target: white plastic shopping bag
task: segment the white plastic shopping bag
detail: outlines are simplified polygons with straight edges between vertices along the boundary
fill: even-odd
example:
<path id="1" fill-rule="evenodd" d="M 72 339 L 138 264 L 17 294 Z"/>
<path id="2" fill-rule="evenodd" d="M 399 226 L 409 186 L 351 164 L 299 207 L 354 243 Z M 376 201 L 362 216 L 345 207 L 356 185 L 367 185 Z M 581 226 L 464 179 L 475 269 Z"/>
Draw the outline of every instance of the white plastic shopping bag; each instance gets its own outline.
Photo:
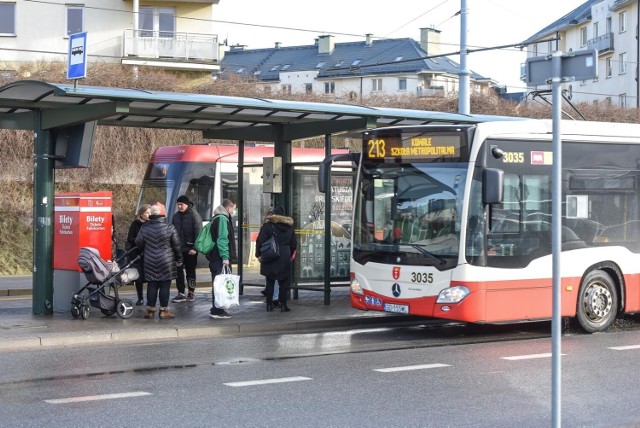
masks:
<path id="1" fill-rule="evenodd" d="M 213 291 L 215 299 L 215 307 L 226 310 L 240 306 L 239 305 L 239 276 L 231 274 L 230 268 L 225 265 L 222 273 L 216 276 L 213 283 Z"/>

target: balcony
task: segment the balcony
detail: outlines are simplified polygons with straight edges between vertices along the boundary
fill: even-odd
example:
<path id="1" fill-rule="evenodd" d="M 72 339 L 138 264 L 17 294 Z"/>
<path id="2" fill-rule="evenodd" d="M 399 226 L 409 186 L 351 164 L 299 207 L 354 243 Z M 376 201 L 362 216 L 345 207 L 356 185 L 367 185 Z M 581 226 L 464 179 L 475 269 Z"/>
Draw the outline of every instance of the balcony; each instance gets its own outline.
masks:
<path id="1" fill-rule="evenodd" d="M 598 52 L 598 56 L 603 54 L 614 50 L 614 33 L 607 33 L 606 34 L 590 40 L 587 43 L 587 49 L 596 49 Z"/>
<path id="2" fill-rule="evenodd" d="M 159 31 L 126 29 L 124 36 L 124 60 L 130 60 L 134 58 L 141 60 L 161 60 L 166 63 L 194 62 L 217 63 L 219 59 L 219 47 L 217 35 L 192 33 Z"/>

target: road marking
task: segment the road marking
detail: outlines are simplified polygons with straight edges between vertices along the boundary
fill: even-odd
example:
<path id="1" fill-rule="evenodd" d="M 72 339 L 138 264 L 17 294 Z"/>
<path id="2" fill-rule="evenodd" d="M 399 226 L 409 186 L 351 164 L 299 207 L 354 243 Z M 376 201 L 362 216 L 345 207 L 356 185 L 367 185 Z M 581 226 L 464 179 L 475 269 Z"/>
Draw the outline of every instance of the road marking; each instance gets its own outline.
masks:
<path id="1" fill-rule="evenodd" d="M 140 392 L 117 393 L 88 396 L 74 397 L 58 399 L 49 399 L 44 401 L 51 404 L 63 404 L 79 402 L 93 401 L 114 399 L 136 397 L 150 395 L 152 394 L 148 392 L 138 391 Z"/>
<path id="2" fill-rule="evenodd" d="M 428 369 L 445 367 L 449 367 L 451 365 L 443 364 L 425 364 L 423 365 L 416 365 L 400 367 L 396 367 L 379 369 L 374 369 L 374 371 L 382 372 L 386 373 L 393 372 L 407 371 L 416 370 Z"/>
<path id="3" fill-rule="evenodd" d="M 251 381 L 235 382 L 224 383 L 225 386 L 239 387 L 259 385 L 281 383 L 302 381 L 313 380 L 312 378 L 297 376 L 298 377 L 277 378 Z"/>
<path id="4" fill-rule="evenodd" d="M 501 359 L 510 360 L 520 360 L 533 359 L 548 358 L 552 357 L 552 353 L 543 353 L 539 354 L 534 354 L 515 356 L 506 357 L 502 357 Z M 562 357 L 566 354 L 561 354 Z"/>
<path id="5" fill-rule="evenodd" d="M 611 347 L 607 348 L 609 349 L 616 350 L 629 350 L 636 349 L 640 348 L 640 345 L 631 345 L 627 346 Z"/>

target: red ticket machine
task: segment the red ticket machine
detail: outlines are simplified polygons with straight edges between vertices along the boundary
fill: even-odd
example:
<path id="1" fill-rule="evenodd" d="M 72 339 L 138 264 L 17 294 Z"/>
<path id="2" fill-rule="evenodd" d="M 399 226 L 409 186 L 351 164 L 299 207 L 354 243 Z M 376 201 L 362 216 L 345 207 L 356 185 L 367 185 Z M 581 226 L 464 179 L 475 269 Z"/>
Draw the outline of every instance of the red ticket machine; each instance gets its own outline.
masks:
<path id="1" fill-rule="evenodd" d="M 104 260 L 110 260 L 112 252 L 112 193 L 108 191 L 86 193 L 64 193 L 55 195 L 54 216 L 53 261 L 53 297 L 54 311 L 58 312 L 70 310 L 72 295 L 87 282 L 77 262 L 80 248 L 85 247 L 92 247 L 97 249 Z"/>

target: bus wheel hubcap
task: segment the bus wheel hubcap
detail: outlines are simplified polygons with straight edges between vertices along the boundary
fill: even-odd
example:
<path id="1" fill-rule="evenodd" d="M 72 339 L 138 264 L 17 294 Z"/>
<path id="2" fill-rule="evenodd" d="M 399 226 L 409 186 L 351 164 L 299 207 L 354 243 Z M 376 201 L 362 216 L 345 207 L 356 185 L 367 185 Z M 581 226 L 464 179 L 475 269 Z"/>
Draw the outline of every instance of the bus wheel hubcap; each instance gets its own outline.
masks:
<path id="1" fill-rule="evenodd" d="M 605 287 L 599 284 L 593 284 L 587 291 L 585 297 L 585 310 L 589 317 L 593 319 L 602 318 L 606 316 L 610 312 L 612 305 L 612 297 L 610 292 L 607 287 Z"/>

